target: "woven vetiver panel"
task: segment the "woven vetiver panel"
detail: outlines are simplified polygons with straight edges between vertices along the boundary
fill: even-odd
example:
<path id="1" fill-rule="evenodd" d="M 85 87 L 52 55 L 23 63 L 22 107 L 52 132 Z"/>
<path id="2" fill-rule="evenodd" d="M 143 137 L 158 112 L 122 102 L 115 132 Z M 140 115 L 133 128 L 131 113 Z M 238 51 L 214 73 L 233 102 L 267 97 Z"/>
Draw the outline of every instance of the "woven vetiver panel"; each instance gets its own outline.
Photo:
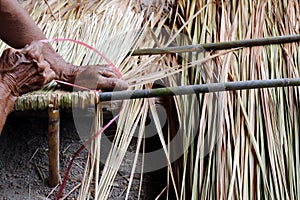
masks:
<path id="1" fill-rule="evenodd" d="M 20 96 L 15 104 L 14 111 L 37 110 L 42 110 L 47 109 L 49 104 L 53 104 L 56 107 L 65 108 L 69 108 L 74 107 L 83 109 L 89 106 L 93 106 L 99 102 L 99 98 L 96 92 L 90 91 L 67 92 L 60 90 L 50 91 L 38 91 L 30 93 Z"/>

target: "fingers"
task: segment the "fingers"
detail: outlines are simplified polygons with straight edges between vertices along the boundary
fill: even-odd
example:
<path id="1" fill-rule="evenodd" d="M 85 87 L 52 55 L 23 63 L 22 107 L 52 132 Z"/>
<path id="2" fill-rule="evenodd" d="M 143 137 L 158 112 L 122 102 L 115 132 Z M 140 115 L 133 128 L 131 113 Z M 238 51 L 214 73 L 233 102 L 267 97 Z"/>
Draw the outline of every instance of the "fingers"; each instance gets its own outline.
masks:
<path id="1" fill-rule="evenodd" d="M 128 89 L 129 86 L 128 83 L 118 77 L 116 70 L 113 66 L 107 66 L 103 65 L 104 69 L 105 69 L 102 74 L 104 77 L 98 81 L 97 88 L 97 89 L 110 90 L 124 90 Z"/>
<path id="2" fill-rule="evenodd" d="M 0 64 L 1 72 L 6 71 L 12 70 L 17 64 L 20 60 L 23 60 L 22 55 L 25 56 L 16 50 L 12 48 L 7 48 L 9 49 L 4 50 L 1 56 L 0 60 Z"/>
<path id="3" fill-rule="evenodd" d="M 56 75 L 54 71 L 49 67 L 49 68 L 46 68 L 43 73 L 43 76 L 44 80 L 43 84 L 45 84 L 55 79 Z"/>
<path id="4" fill-rule="evenodd" d="M 97 89 L 108 90 L 124 90 L 128 89 L 129 85 L 123 80 L 115 78 L 105 78 L 103 77 L 99 82 L 98 80 Z"/>
<path id="5" fill-rule="evenodd" d="M 118 78 L 118 76 L 113 70 L 113 72 L 106 70 L 101 73 L 99 73 L 99 74 L 109 78 Z"/>
<path id="6" fill-rule="evenodd" d="M 26 45 L 21 51 L 25 54 L 27 58 L 32 60 L 41 61 L 43 58 L 42 53 L 42 49 L 43 43 L 42 43 L 39 41 L 32 41 L 30 45 Z"/>
<path id="7" fill-rule="evenodd" d="M 104 65 L 94 65 L 92 66 L 86 66 L 80 71 L 79 72 L 76 77 L 75 84 L 76 85 L 82 86 L 93 90 L 99 90 L 97 89 L 106 90 L 125 90 L 128 88 L 128 84 L 123 80 L 120 79 L 117 74 L 114 68 L 115 67 Z"/>
<path id="8" fill-rule="evenodd" d="M 35 75 L 36 81 L 40 83 L 40 85 L 36 84 L 38 88 L 40 88 L 45 84 L 49 82 L 54 79 L 56 75 L 54 71 L 50 68 L 50 64 L 45 60 L 43 59 L 42 52 L 42 43 L 38 41 L 35 41 L 28 45 L 23 50 L 29 60 L 33 60 L 36 63 L 38 75 Z"/>
<path id="9" fill-rule="evenodd" d="M 32 62 L 34 63 L 26 64 L 22 64 L 18 66 L 18 69 L 23 69 L 18 71 L 17 76 L 16 76 L 18 80 L 16 84 L 19 92 L 19 94 L 22 94 L 32 91 L 40 89 L 47 83 L 54 79 L 55 75 L 54 71 L 50 69 L 50 65 L 46 63 L 41 63 L 43 64 Z M 28 70 L 23 70 L 26 69 Z"/>
<path id="10" fill-rule="evenodd" d="M 45 84 L 49 82 L 55 78 L 55 73 L 50 68 L 50 64 L 43 59 L 41 52 L 41 43 L 33 43 L 20 50 L 17 50 L 10 48 L 4 51 L 1 57 L 0 64 L 0 72 L 4 74 L 4 76 L 9 77 L 6 79 L 11 79 L 10 82 L 12 82 L 10 88 L 14 93 L 16 95 L 20 95 L 34 90 L 41 89 Z"/>
<path id="11" fill-rule="evenodd" d="M 56 76 L 55 72 L 50 68 L 50 64 L 47 61 L 43 60 L 42 61 L 37 63 L 38 69 L 38 73 L 43 76 L 42 77 L 44 81 L 41 83 L 45 84 L 53 80 Z"/>
<path id="12" fill-rule="evenodd" d="M 115 78 L 119 78 L 116 72 L 114 67 L 109 65 L 93 65 L 91 66 L 87 66 L 87 70 L 91 71 L 93 73 L 97 73 L 99 75 L 106 77 Z"/>

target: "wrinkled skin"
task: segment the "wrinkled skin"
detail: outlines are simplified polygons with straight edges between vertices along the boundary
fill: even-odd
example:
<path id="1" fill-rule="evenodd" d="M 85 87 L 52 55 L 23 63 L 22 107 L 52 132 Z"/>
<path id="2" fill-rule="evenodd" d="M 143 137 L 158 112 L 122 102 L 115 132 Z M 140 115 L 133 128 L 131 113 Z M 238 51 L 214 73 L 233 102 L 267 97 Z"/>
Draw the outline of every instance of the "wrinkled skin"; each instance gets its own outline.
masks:
<path id="1" fill-rule="evenodd" d="M 34 43 L 34 45 L 28 45 L 23 49 L 17 50 L 10 48 L 4 51 L 0 59 L 0 67 L 1 77 L 3 81 L 7 84 L 14 96 L 18 96 L 27 92 L 40 89 L 47 83 L 55 78 L 55 73 L 50 68 L 49 62 L 45 61 L 41 53 L 41 43 Z"/>
<path id="2" fill-rule="evenodd" d="M 114 67 L 105 65 L 91 65 L 93 66 L 83 67 L 81 68 L 84 70 L 80 70 L 80 74 L 79 72 L 76 77 L 75 84 L 78 85 L 88 88 L 93 89 L 111 90 L 112 89 L 118 90 L 123 89 L 127 89 L 128 85 L 125 81 L 119 79 L 114 69 Z"/>
<path id="3" fill-rule="evenodd" d="M 112 66 L 106 65 L 100 65 L 78 66 L 72 65 L 66 62 L 49 46 L 49 44 L 45 44 L 42 52 L 46 59 L 50 64 L 51 68 L 56 74 L 56 79 L 63 81 L 92 89 L 111 90 L 125 90 L 128 88 L 128 84 L 123 80 L 118 77 L 116 72 Z"/>
<path id="4" fill-rule="evenodd" d="M 5 50 L 2 55 L 0 59 L 0 110 L 3 112 L 0 116 L 0 134 L 6 120 L 7 116 L 12 110 L 15 102 L 18 96 L 27 92 L 35 90 L 40 89 L 47 83 L 55 78 L 55 74 L 53 70 L 51 70 L 50 65 L 47 61 L 45 61 L 41 53 L 42 48 L 42 44 L 35 43 L 35 44 L 26 46 L 24 49 L 17 50 L 10 48 Z"/>

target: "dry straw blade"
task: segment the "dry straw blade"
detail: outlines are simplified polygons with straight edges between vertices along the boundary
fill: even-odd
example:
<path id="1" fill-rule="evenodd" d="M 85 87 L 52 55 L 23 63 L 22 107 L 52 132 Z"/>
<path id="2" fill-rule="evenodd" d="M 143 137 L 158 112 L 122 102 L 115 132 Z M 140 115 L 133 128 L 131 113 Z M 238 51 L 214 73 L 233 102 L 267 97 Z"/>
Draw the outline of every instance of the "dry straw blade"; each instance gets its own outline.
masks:
<path id="1" fill-rule="evenodd" d="M 199 98 L 200 102 L 206 112 L 202 112 L 199 136 L 196 147 L 190 149 L 189 158 L 182 161 L 185 167 L 191 163 L 183 176 L 184 178 L 180 184 L 183 192 L 182 198 L 203 199 L 242 199 L 275 198 L 294 199 L 297 195 L 298 188 L 294 185 L 298 172 L 294 158 L 299 154 L 294 147 L 299 142 L 290 140 L 296 136 L 293 130 L 298 130 L 297 118 L 298 108 L 294 106 L 298 104 L 298 87 L 293 88 L 253 90 L 230 92 L 226 94 L 225 98 L 220 95 L 219 99 L 225 102 L 223 113 L 225 119 L 218 130 L 207 129 L 209 124 L 213 123 L 214 112 L 209 112 L 212 106 L 207 100 L 210 94 L 204 95 L 205 99 Z M 179 23 L 178 30 L 182 30 L 189 35 L 194 44 L 201 43 L 214 43 L 255 38 L 263 38 L 276 36 L 295 35 L 299 34 L 299 21 L 295 20 L 299 13 L 299 2 L 295 1 L 286 2 L 280 1 L 265 2 L 261 1 L 233 1 L 229 2 L 221 1 L 214 2 L 208 1 L 194 1 L 179 1 L 179 14 L 184 20 L 178 19 Z M 195 80 L 200 83 L 214 79 L 218 81 L 224 80 L 235 81 L 261 80 L 277 78 L 299 78 L 299 44 L 295 44 L 277 45 L 243 49 L 227 55 L 223 55 L 214 60 L 207 68 L 203 67 L 201 71 L 201 79 Z M 211 152 L 203 160 L 201 156 L 203 141 L 202 134 L 214 134 L 216 130 L 220 137 Z M 194 17 L 195 12 L 204 8 L 203 12 Z M 181 26 L 186 21 L 190 21 L 184 30 Z M 289 10 L 289 14 L 285 14 L 284 10 Z M 189 72 L 189 76 L 197 76 Z M 192 194 L 185 192 L 192 190 Z M 188 185 L 190 179 L 192 184 Z"/>
<path id="2" fill-rule="evenodd" d="M 48 5 L 28 3 L 28 7 L 49 38 L 68 37 L 86 42 L 98 49 L 120 67 L 125 79 L 132 85 L 129 90 L 150 89 L 155 81 L 159 80 L 167 86 L 174 87 L 194 84 L 198 85 L 212 83 L 275 79 L 299 78 L 300 50 L 298 43 L 254 47 L 221 52 L 205 52 L 196 54 L 188 53 L 178 55 L 126 57 L 132 49 L 155 47 L 165 48 L 174 43 L 178 46 L 184 46 L 196 44 L 207 44 L 291 35 L 299 35 L 299 2 L 295 0 L 288 1 L 252 1 L 246 0 L 236 1 L 179 0 L 173 11 L 169 6 L 170 1 L 158 1 L 161 9 L 149 8 L 145 11 L 154 10 L 154 15 L 146 20 L 148 15 L 131 12 L 138 9 L 140 4 L 129 1 L 108 1 L 81 3 L 75 4 L 70 1 L 48 1 Z M 178 122 L 178 129 L 184 135 L 181 146 L 185 150 L 181 158 L 168 167 L 168 181 L 160 196 L 169 195 L 173 186 L 176 199 L 293 199 L 300 198 L 299 145 L 299 86 L 286 88 L 272 88 L 204 94 L 189 96 L 176 96 L 172 98 L 173 107 L 171 121 Z M 111 149 L 100 177 L 99 148 L 100 138 L 94 141 L 91 155 L 88 160 L 81 187 L 80 199 L 92 198 L 108 199 L 118 170 L 135 132 L 142 136 L 146 126 L 137 125 L 145 121 L 145 114 L 150 110 L 154 116 L 159 116 L 153 105 L 153 99 L 136 99 L 126 101 L 125 108 L 120 117 L 114 141 L 114 148 Z M 70 43 L 52 44 L 64 58 L 75 64 L 89 64 L 102 63 L 101 59 L 84 48 Z M 168 140 L 163 139 L 157 117 L 156 128 L 160 135 L 162 146 L 167 157 L 170 152 Z M 135 156 L 126 197 L 129 197 L 135 171 L 140 167 Z M 164 16 L 162 10 L 166 7 L 171 10 L 169 16 Z M 146 32 L 143 26 L 156 27 L 152 32 Z M 159 32 L 164 28 L 169 34 L 168 38 Z M 138 138 L 138 153 L 142 147 L 142 139 Z M 181 34 L 187 35 L 183 40 L 175 40 Z M 172 138 L 174 133 L 170 131 L 166 138 Z M 100 112 L 96 119 L 100 125 Z M 118 8 L 113 5 L 123 5 Z M 91 193 L 92 186 L 95 193 Z M 125 34 L 119 34 L 123 30 Z"/>

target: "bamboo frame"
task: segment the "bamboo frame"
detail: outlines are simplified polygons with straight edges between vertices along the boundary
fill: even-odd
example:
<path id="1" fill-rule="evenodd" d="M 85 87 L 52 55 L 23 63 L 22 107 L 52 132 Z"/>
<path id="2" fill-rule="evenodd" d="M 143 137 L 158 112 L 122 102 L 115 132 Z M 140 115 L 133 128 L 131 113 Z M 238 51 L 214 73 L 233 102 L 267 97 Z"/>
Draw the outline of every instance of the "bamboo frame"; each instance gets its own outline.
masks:
<path id="1" fill-rule="evenodd" d="M 172 47 L 158 48 L 139 49 L 131 52 L 132 57 L 133 56 L 148 55 L 165 54 L 177 53 L 196 52 L 211 51 L 222 50 L 231 49 L 235 48 L 250 47 L 266 45 L 271 45 L 288 43 L 299 42 L 300 40 L 300 34 L 296 35 L 281 36 L 264 38 L 253 39 L 241 40 L 226 42 L 213 43 L 192 45 Z"/>
<path id="2" fill-rule="evenodd" d="M 252 89 L 269 88 L 281 87 L 300 86 L 300 78 L 285 78 L 281 79 L 259 80 L 240 81 L 234 82 L 215 83 L 174 87 L 158 88 L 153 89 L 121 91 L 106 92 L 98 93 L 97 96 L 95 92 L 87 91 L 73 92 L 62 94 L 48 93 L 44 95 L 26 95 L 19 97 L 19 98 L 15 106 L 15 111 L 34 110 L 42 110 L 52 104 L 56 107 L 65 108 L 69 108 L 74 107 L 83 109 L 89 106 L 93 106 L 99 101 L 103 102 L 119 100 L 143 98 L 162 97 L 169 96 L 184 95 L 217 92 Z M 103 103 L 103 107 L 112 110 L 119 108 L 120 102 L 114 103 Z"/>
<path id="3" fill-rule="evenodd" d="M 207 84 L 193 85 L 174 87 L 159 88 L 155 89 L 150 89 L 130 91 L 123 91 L 109 92 L 99 93 L 100 102 L 101 101 L 121 100 L 128 99 L 147 98 L 168 96 L 183 95 L 195 94 L 204 93 L 218 92 L 238 90 L 252 89 L 267 88 L 284 87 L 293 86 L 300 86 L 300 78 L 284 78 L 282 79 L 259 80 L 243 81 L 233 82 L 215 83 Z"/>

